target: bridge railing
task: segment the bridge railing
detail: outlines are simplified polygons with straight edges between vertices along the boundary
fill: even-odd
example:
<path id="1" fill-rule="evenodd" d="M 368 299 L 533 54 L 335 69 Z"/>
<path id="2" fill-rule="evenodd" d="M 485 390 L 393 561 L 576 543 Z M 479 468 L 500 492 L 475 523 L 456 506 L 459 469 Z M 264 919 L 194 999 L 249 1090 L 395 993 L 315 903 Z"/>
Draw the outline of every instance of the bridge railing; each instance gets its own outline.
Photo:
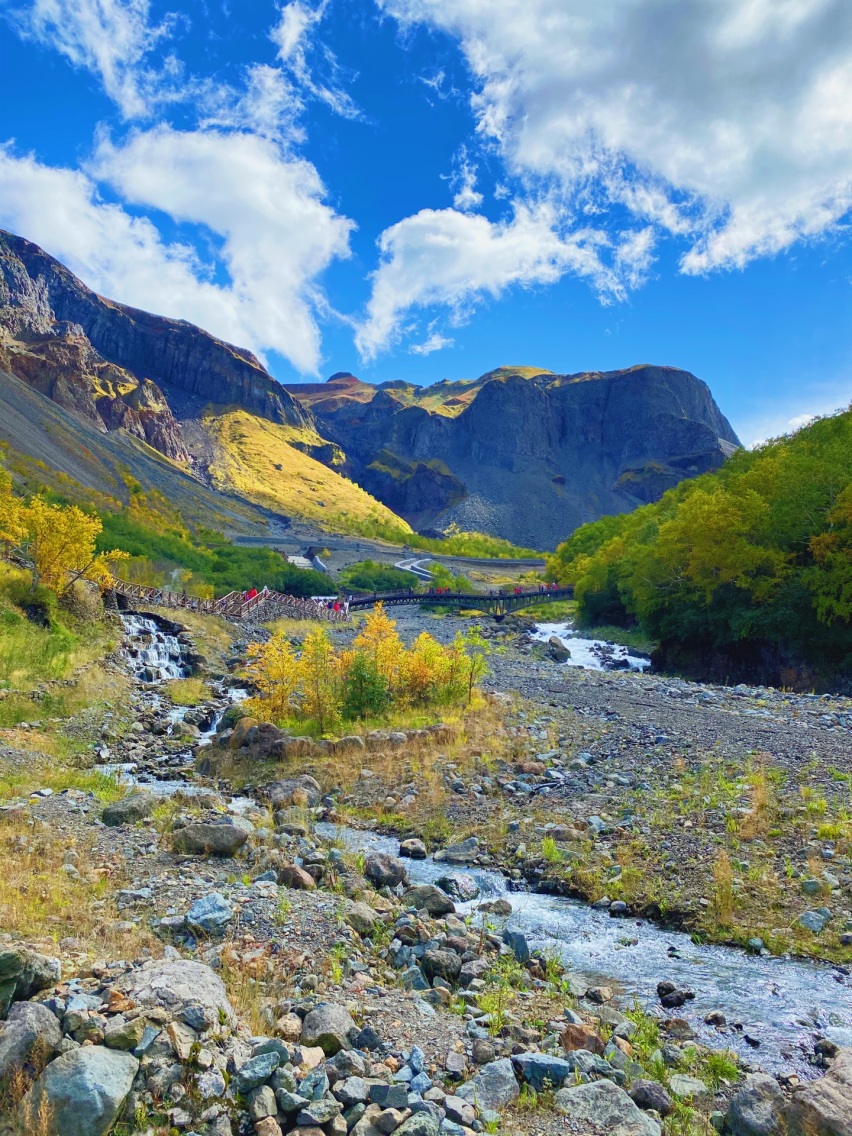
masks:
<path id="1" fill-rule="evenodd" d="M 242 619 L 248 617 L 262 608 L 271 607 L 291 617 L 343 622 L 349 618 L 345 608 L 336 611 L 319 602 L 278 592 L 265 587 L 249 598 L 242 592 L 232 592 L 216 600 L 204 600 L 164 588 L 151 587 L 128 582 L 114 577 L 110 584 L 111 590 L 137 602 L 149 603 L 174 609 L 181 609 Z"/>

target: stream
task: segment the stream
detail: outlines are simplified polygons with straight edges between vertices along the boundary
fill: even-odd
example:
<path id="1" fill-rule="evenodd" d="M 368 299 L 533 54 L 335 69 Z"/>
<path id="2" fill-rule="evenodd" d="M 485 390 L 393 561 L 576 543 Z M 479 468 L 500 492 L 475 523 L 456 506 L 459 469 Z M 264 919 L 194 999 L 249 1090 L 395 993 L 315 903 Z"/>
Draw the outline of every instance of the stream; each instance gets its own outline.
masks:
<path id="1" fill-rule="evenodd" d="M 611 670 L 615 669 L 641 671 L 650 667 L 650 658 L 632 655 L 628 647 L 609 642 L 584 638 L 577 632 L 570 623 L 538 623 L 531 638 L 546 643 L 554 636 L 571 652 L 564 665 L 596 670 Z"/>
<path id="2" fill-rule="evenodd" d="M 816 1035 L 831 1037 L 839 1044 L 852 1045 L 852 978 L 846 968 L 783 957 L 754 956 L 733 947 L 694 944 L 688 935 L 633 918 L 613 918 L 607 912 L 568 898 L 542 895 L 512 887 L 500 872 L 436 862 L 431 858 L 405 861 L 412 883 L 432 883 L 442 875 L 463 874 L 474 878 L 481 892 L 476 902 L 455 905 L 462 912 L 474 912 L 478 902 L 505 897 L 514 909 L 506 925 L 525 934 L 534 950 L 557 950 L 567 969 L 593 985 L 610 985 L 626 1004 L 635 999 L 647 1009 L 662 1013 L 655 994 L 657 982 L 666 979 L 695 991 L 695 999 L 671 1015 L 685 1017 L 701 1041 L 716 1048 L 731 1048 L 747 1061 L 770 1071 L 794 1070 L 806 1078 L 819 1074 L 807 1061 Z M 130 669 L 143 682 L 156 683 L 188 673 L 181 643 L 150 619 L 125 613 L 126 643 L 123 653 Z M 210 743 L 226 705 L 247 696 L 245 690 L 223 690 L 210 725 L 187 750 L 178 769 L 164 767 L 165 779 L 124 764 L 102 767 L 115 772 L 122 782 L 164 793 L 203 791 L 191 783 L 193 749 Z M 398 853 L 399 840 L 372 832 L 320 823 L 316 832 L 354 850 Z M 720 1031 L 703 1023 L 710 1011 L 722 1011 L 729 1025 Z M 595 654 L 585 663 L 575 649 L 578 639 L 568 635 L 574 665 L 601 666 Z M 539 625 L 540 637 L 547 638 L 567 625 Z M 177 707 L 168 712 L 173 724 L 183 720 L 189 708 Z M 234 798 L 228 808 L 238 810 L 250 804 L 247 798 Z M 154 705 L 163 701 L 155 689 L 149 693 Z M 629 665 L 645 663 L 631 657 Z M 754 1048 L 745 1035 L 760 1044 Z"/>
<path id="3" fill-rule="evenodd" d="M 591 985 L 610 985 L 628 1006 L 635 997 L 644 1008 L 686 1019 L 703 1043 L 716 1048 L 728 1048 L 770 1071 L 797 1069 L 800 1075 L 816 1075 L 803 1059 L 813 1051 L 814 1034 L 833 1036 L 838 1043 L 852 1044 L 852 980 L 841 968 L 782 957 L 753 956 L 735 948 L 694 944 L 686 933 L 664 930 L 649 922 L 632 918 L 612 918 L 607 912 L 570 899 L 511 889 L 502 873 L 467 866 L 459 867 L 429 859 L 405 861 L 411 883 L 432 883 L 442 876 L 463 874 L 474 878 L 481 892 L 476 901 L 455 904 L 459 912 L 474 912 L 478 903 L 502 897 L 512 903 L 513 913 L 505 925 L 523 932 L 534 950 L 557 950 L 568 971 L 580 976 Z M 386 852 L 397 856 L 400 843 L 395 838 L 325 823 L 317 826 L 317 831 L 353 850 Z M 670 980 L 695 992 L 695 999 L 676 1011 L 661 1011 L 654 991 L 659 980 Z M 712 1011 L 722 1011 L 729 1024 L 723 1031 L 705 1025 L 703 1018 Z M 745 1039 L 747 1035 L 760 1043 L 756 1049 Z"/>

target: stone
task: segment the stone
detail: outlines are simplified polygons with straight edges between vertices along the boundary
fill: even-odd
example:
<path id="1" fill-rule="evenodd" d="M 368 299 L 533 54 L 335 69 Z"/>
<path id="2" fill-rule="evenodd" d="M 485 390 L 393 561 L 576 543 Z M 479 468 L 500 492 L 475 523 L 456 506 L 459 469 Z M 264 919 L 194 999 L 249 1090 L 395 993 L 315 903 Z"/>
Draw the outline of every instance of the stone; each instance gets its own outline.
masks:
<path id="1" fill-rule="evenodd" d="M 364 1078 L 360 1076 L 351 1076 L 334 1084 L 332 1091 L 334 1096 L 346 1108 L 362 1102 L 369 1100 L 369 1086 Z"/>
<path id="2" fill-rule="evenodd" d="M 565 662 L 571 658 L 571 652 L 557 636 L 551 635 L 548 640 L 547 647 L 547 651 L 550 658 L 556 662 Z"/>
<path id="3" fill-rule="evenodd" d="M 56 984 L 61 977 L 61 963 L 59 959 L 40 954 L 25 947 L 0 949 L 0 1018 L 4 1017 L 12 1001 L 28 999 L 38 992 Z"/>
<path id="4" fill-rule="evenodd" d="M 556 1057 L 541 1053 L 524 1053 L 512 1057 L 512 1063 L 526 1082 L 538 1091 L 545 1089 L 560 1088 L 573 1072 L 573 1064 L 561 1058 Z"/>
<path id="5" fill-rule="evenodd" d="M 386 886 L 392 888 L 407 881 L 407 873 L 405 867 L 399 859 L 387 853 L 373 852 L 366 859 L 363 873 L 366 878 L 378 888 Z"/>
<path id="6" fill-rule="evenodd" d="M 25 1131 L 37 1133 L 41 1136 L 103 1136 L 111 1130 L 131 1089 L 139 1064 L 138 1060 L 129 1053 L 107 1049 L 101 1046 L 83 1046 L 59 1056 L 44 1069 L 21 1103 L 20 1112 Z"/>
<path id="7" fill-rule="evenodd" d="M 669 1079 L 669 1087 L 672 1094 L 679 1098 L 690 1098 L 705 1095 L 709 1092 L 707 1085 L 701 1080 L 690 1075 L 675 1073 Z"/>
<path id="8" fill-rule="evenodd" d="M 607 1079 L 561 1089 L 555 1094 L 555 1108 L 582 1132 L 584 1124 L 595 1131 L 605 1131 L 608 1136 L 660 1136 L 661 1130 L 658 1122 L 638 1108 L 623 1089 Z"/>
<path id="9" fill-rule="evenodd" d="M 440 1129 L 439 1122 L 428 1112 L 417 1112 L 404 1121 L 396 1130 L 394 1136 L 439 1136 Z"/>
<path id="10" fill-rule="evenodd" d="M 462 958 L 453 951 L 441 949 L 429 949 L 424 952 L 421 961 L 422 971 L 431 982 L 437 977 L 442 978 L 449 982 L 454 982 L 458 979 L 462 966 Z"/>
<path id="11" fill-rule="evenodd" d="M 179 1017 L 193 1028 L 205 1029 L 224 1024 L 232 1026 L 237 1023 L 221 978 L 208 966 L 189 959 L 161 959 L 143 964 L 117 980 L 115 988 L 142 1007 L 158 1007 L 168 1010 L 172 1017 Z"/>
<path id="12" fill-rule="evenodd" d="M 268 1085 L 262 1085 L 250 1091 L 248 1098 L 249 1111 L 252 1119 L 256 1122 L 270 1116 L 274 1117 L 277 1113 L 277 1104 L 274 1090 Z"/>
<path id="13" fill-rule="evenodd" d="M 462 1098 L 452 1095 L 444 1096 L 442 1104 L 448 1119 L 456 1123 L 470 1127 L 475 1119 L 475 1110 L 473 1106 Z"/>
<path id="14" fill-rule="evenodd" d="M 135 1050 L 142 1042 L 146 1027 L 146 1020 L 141 1016 L 124 1022 L 119 1018 L 113 1019 L 108 1022 L 104 1032 L 104 1043 L 107 1048 L 129 1051 Z"/>
<path id="15" fill-rule="evenodd" d="M 820 934 L 824 928 L 827 921 L 828 917 L 819 911 L 806 911 L 796 919 L 796 924 L 816 935 Z"/>
<path id="16" fill-rule="evenodd" d="M 281 1057 L 275 1052 L 267 1052 L 250 1058 L 239 1067 L 233 1076 L 232 1083 L 236 1091 L 245 1095 L 268 1080 L 279 1066 Z"/>
<path id="17" fill-rule="evenodd" d="M 369 936 L 374 930 L 376 925 L 380 920 L 378 913 L 365 902 L 350 902 L 344 907 L 343 918 L 357 933 L 363 937 Z"/>
<path id="18" fill-rule="evenodd" d="M 408 1098 L 408 1088 L 406 1084 L 378 1084 L 374 1083 L 369 1086 L 369 1099 L 371 1104 L 377 1105 L 382 1109 L 392 1108 L 399 1109 L 406 1107 Z"/>
<path id="19" fill-rule="evenodd" d="M 602 1038 L 592 1027 L 585 1024 L 572 1024 L 566 1026 L 559 1038 L 559 1042 L 563 1050 L 568 1051 L 583 1050 L 600 1055 L 604 1052 L 605 1044 Z"/>
<path id="20" fill-rule="evenodd" d="M 208 935 L 214 935 L 222 933 L 227 925 L 233 918 L 234 912 L 230 903 L 218 891 L 207 895 L 195 901 L 185 915 L 185 922 L 188 928 L 196 934 Z"/>
<path id="21" fill-rule="evenodd" d="M 400 856 L 410 858 L 416 860 L 422 860 L 427 858 L 427 850 L 425 845 L 422 840 L 415 838 L 410 838 L 400 842 L 399 853 Z"/>
<path id="22" fill-rule="evenodd" d="M 280 885 L 296 890 L 315 890 L 317 885 L 312 876 L 302 868 L 296 865 L 289 865 L 280 869 L 278 873 L 278 881 Z"/>
<path id="23" fill-rule="evenodd" d="M 313 1124 L 319 1127 L 326 1125 L 343 1110 L 341 1104 L 332 1097 L 328 1096 L 318 1100 L 311 1102 L 298 1113 L 296 1119 L 297 1125 L 304 1126 Z"/>
<path id="24" fill-rule="evenodd" d="M 675 1106 L 664 1086 L 657 1081 L 640 1078 L 631 1083 L 629 1094 L 634 1103 L 641 1109 L 657 1111 L 662 1117 L 667 1117 Z"/>
<path id="25" fill-rule="evenodd" d="M 414 908 L 418 911 L 425 910 L 432 916 L 440 916 L 455 913 L 455 906 L 450 898 L 436 886 L 426 884 L 411 888 L 405 892 L 402 898 L 402 902 L 405 906 Z"/>
<path id="26" fill-rule="evenodd" d="M 473 877 L 464 873 L 458 873 L 451 876 L 443 876 L 435 880 L 435 885 L 448 894 L 454 901 L 463 903 L 470 902 L 478 897 L 480 890 L 478 885 Z"/>
<path id="27" fill-rule="evenodd" d="M 478 1108 L 500 1110 L 517 1098 L 520 1091 L 510 1058 L 501 1058 L 481 1067 L 474 1077 L 460 1086 L 455 1094 Z"/>
<path id="28" fill-rule="evenodd" d="M 32 1002 L 19 1002 L 12 1005 L 6 1020 L 0 1023 L 0 1090 L 8 1084 L 11 1077 L 17 1073 L 38 1072 L 50 1060 L 62 1041 L 62 1033 L 57 1018 L 46 1006 Z"/>
<path id="29" fill-rule="evenodd" d="M 352 1042 L 358 1032 L 358 1027 L 345 1009 L 332 1003 L 321 1003 L 304 1018 L 300 1043 L 307 1046 L 320 1046 L 327 1057 L 332 1057 L 341 1050 L 352 1048 Z"/>
<path id="30" fill-rule="evenodd" d="M 158 802 L 156 795 L 146 790 L 135 790 L 121 799 L 107 804 L 102 813 L 102 819 L 104 824 L 111 827 L 127 824 L 133 824 L 151 815 Z"/>
<path id="31" fill-rule="evenodd" d="M 506 929 L 503 932 L 503 941 L 512 951 L 517 961 L 523 965 L 529 961 L 531 956 L 530 948 L 525 935 L 521 931 Z"/>
<path id="32" fill-rule="evenodd" d="M 787 1109 L 788 1136 L 852 1136 L 852 1049 L 842 1049 L 823 1078 L 799 1087 L 794 1093 Z"/>
<path id="33" fill-rule="evenodd" d="M 470 863 L 479 853 L 479 841 L 474 835 L 464 840 L 448 845 L 443 850 L 443 859 L 452 863 Z"/>
<path id="34" fill-rule="evenodd" d="M 724 1122 L 731 1136 L 780 1136 L 786 1127 L 783 1117 L 785 1105 L 783 1093 L 774 1078 L 765 1074 L 754 1074 L 747 1078 L 745 1084 L 730 1101 Z"/>
<path id="35" fill-rule="evenodd" d="M 377 1130 L 387 1136 L 397 1130 L 410 1114 L 410 1110 L 385 1109 L 375 1117 L 374 1124 Z"/>
<path id="36" fill-rule="evenodd" d="M 249 832 L 241 825 L 230 823 L 193 822 L 175 831 L 172 836 L 173 844 L 176 851 L 195 855 L 213 855 L 227 857 L 233 856 L 248 840 Z"/>
<path id="37" fill-rule="evenodd" d="M 282 1136 L 282 1130 L 274 1117 L 269 1116 L 255 1122 L 255 1130 L 256 1136 Z M 230 1130 L 230 1121 L 228 1121 L 228 1126 Z"/>

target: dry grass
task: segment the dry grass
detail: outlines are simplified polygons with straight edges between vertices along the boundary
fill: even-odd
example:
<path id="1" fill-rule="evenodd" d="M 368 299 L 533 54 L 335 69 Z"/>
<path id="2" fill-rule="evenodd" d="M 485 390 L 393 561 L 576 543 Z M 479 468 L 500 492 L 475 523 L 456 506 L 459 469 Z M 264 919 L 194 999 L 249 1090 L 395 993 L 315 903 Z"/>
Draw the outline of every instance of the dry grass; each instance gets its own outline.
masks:
<path id="1" fill-rule="evenodd" d="M 156 947 L 158 942 L 141 923 L 130 931 L 120 930 L 116 923 L 123 918 L 114 907 L 112 896 L 116 889 L 126 884 L 126 867 L 120 858 L 96 863 L 94 856 L 95 833 L 78 838 L 60 835 L 45 825 L 26 819 L 4 819 L 0 823 L 0 924 L 4 931 L 20 936 L 33 945 L 54 944 L 65 938 L 74 939 L 74 955 L 87 954 L 97 957 L 128 957 L 144 947 Z"/>
<path id="2" fill-rule="evenodd" d="M 232 645 L 239 632 L 232 623 L 222 617 L 198 613 L 182 609 L 175 617 L 179 622 L 187 627 L 192 637 L 194 645 L 210 665 L 220 670 L 225 669 L 225 664 L 232 651 Z"/>
<path id="3" fill-rule="evenodd" d="M 211 698 L 211 692 L 208 686 L 201 679 L 194 677 L 179 679 L 174 679 L 164 684 L 163 689 L 174 705 L 184 707 L 195 707 Z"/>

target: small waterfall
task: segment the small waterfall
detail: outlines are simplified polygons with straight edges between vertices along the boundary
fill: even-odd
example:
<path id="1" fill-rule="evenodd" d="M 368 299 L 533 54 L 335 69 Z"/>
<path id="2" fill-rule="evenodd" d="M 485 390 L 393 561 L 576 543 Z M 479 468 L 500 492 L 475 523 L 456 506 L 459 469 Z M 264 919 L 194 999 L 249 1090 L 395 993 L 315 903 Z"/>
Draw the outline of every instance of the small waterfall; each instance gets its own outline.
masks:
<path id="1" fill-rule="evenodd" d="M 145 682 L 159 682 L 188 676 L 190 670 L 183 660 L 183 648 L 176 637 L 161 630 L 155 620 L 127 612 L 121 616 L 125 632 L 125 640 L 121 652 L 136 677 Z"/>

